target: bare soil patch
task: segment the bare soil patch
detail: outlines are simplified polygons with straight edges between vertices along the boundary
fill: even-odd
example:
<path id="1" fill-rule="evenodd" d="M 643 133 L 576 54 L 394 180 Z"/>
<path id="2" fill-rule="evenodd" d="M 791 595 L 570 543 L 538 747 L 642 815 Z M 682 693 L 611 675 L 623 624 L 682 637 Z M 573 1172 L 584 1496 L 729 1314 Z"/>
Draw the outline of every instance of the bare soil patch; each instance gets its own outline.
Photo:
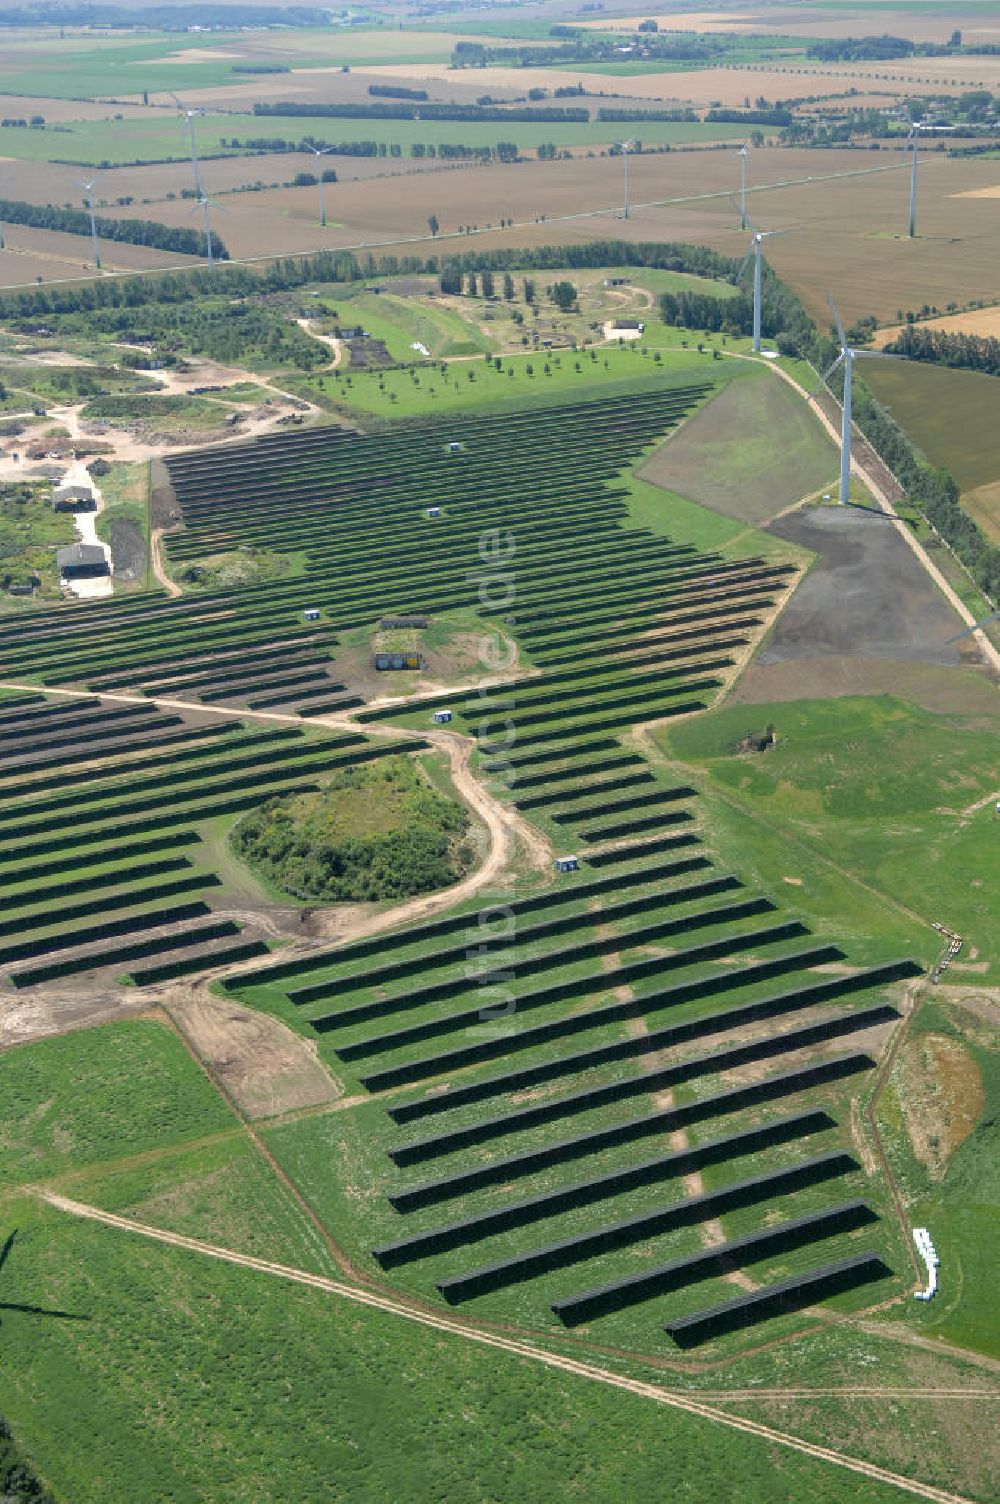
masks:
<path id="1" fill-rule="evenodd" d="M 949 1158 L 975 1127 L 983 1110 L 984 1096 L 980 1072 L 975 1060 L 959 1041 L 944 1035 L 927 1034 L 909 1041 L 902 1052 L 897 1068 L 897 1090 L 913 1152 L 936 1180 L 943 1176 Z"/>
<path id="2" fill-rule="evenodd" d="M 773 522 L 766 531 L 818 553 L 818 559 L 778 619 L 772 636 L 757 658 L 760 666 L 819 659 L 876 659 L 959 667 L 962 661 L 958 646 L 949 642 L 963 624 L 934 588 L 913 553 L 885 515 L 856 507 L 812 507 Z"/>
<path id="3" fill-rule="evenodd" d="M 145 543 L 141 532 L 134 522 L 126 518 L 115 518 L 111 521 L 109 542 L 111 550 L 113 571 L 116 581 L 133 582 L 141 580 L 145 576 L 146 558 Z"/>
<path id="4" fill-rule="evenodd" d="M 105 984 L 89 978 L 82 982 L 78 979 L 67 979 L 19 994 L 5 986 L 0 996 L 0 1050 L 97 1024 L 141 1014 L 148 1009 L 148 999 L 141 998 L 134 990 L 124 989 L 112 982 Z"/>
<path id="5" fill-rule="evenodd" d="M 940 714 L 994 714 L 997 706 L 996 689 L 985 673 L 889 659 L 873 659 L 833 655 L 751 664 L 733 688 L 731 703 L 764 704 L 808 698 L 834 698 L 846 696 L 892 694 Z"/>
<path id="6" fill-rule="evenodd" d="M 31 284 L 39 277 L 46 281 L 94 273 L 90 236 L 19 225 L 4 226 L 5 253 L 0 259 L 0 286 L 9 287 Z M 197 264 L 197 258 L 157 249 L 119 242 L 101 241 L 102 265 L 106 271 L 148 270 Z M 46 164 L 32 163 L 36 180 L 46 176 Z M 123 217 L 137 215 L 134 208 L 129 211 L 121 211 Z"/>
<path id="7" fill-rule="evenodd" d="M 267 1118 L 298 1109 L 334 1102 L 342 1095 L 342 1087 L 325 1069 L 310 1042 L 292 1033 L 283 1023 L 265 1014 L 242 1007 L 231 1000 L 216 998 L 196 985 L 172 985 L 163 1006 L 192 1047 L 249 1119 Z"/>

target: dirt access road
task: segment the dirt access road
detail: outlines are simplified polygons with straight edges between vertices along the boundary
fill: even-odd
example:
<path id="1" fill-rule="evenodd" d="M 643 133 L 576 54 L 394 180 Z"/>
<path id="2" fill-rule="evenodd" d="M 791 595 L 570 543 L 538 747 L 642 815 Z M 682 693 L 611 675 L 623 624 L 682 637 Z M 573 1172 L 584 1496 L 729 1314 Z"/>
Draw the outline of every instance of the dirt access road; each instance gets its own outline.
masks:
<path id="1" fill-rule="evenodd" d="M 656 1384 L 628 1378 L 597 1366 L 540 1348 L 528 1342 L 478 1329 L 388 1296 L 285 1265 L 261 1259 L 127 1219 L 40 1188 L 34 1193 L 52 1208 L 175 1248 L 301 1285 L 417 1323 L 428 1328 L 626 1392 L 833 1465 L 938 1504 L 973 1504 L 965 1497 L 905 1477 L 868 1462 L 807 1441 L 746 1418 L 732 1415 L 700 1400 Z M 762 1390 L 755 1397 L 767 1396 Z"/>
<path id="2" fill-rule="evenodd" d="M 365 734 L 400 739 L 428 741 L 447 754 L 453 786 L 485 825 L 491 842 L 484 863 L 458 883 L 436 893 L 418 897 L 383 912 L 346 922 L 336 936 L 300 942 L 294 940 L 282 950 L 281 960 L 327 946 L 331 938 L 341 943 L 435 915 L 470 897 L 500 876 L 510 863 L 516 844 L 520 845 L 532 869 L 551 871 L 553 856 L 551 845 L 514 807 L 503 804 L 476 780 L 469 765 L 474 742 L 454 732 L 436 728 L 418 731 L 381 722 L 364 725 Z M 99 697 L 111 703 L 135 704 L 233 719 L 302 727 L 301 719 L 293 714 L 208 705 L 198 702 L 111 692 Z M 327 729 L 358 731 L 348 712 L 313 718 L 309 724 Z M 63 699 L 90 699 L 91 692 L 51 687 L 43 692 Z M 22 691 L 29 689 L 37 691 L 38 686 L 16 681 L 0 683 L 0 688 Z M 238 977 L 239 967 L 231 974 Z"/>

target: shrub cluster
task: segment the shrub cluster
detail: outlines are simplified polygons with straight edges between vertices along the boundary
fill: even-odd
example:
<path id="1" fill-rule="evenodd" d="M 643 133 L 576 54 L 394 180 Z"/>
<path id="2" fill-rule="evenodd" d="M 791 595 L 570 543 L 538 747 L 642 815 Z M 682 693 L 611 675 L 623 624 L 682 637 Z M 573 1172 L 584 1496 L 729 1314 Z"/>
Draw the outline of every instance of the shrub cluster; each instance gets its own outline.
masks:
<path id="1" fill-rule="evenodd" d="M 402 897 L 446 886 L 457 880 L 470 861 L 470 853 L 461 839 L 469 824 L 462 807 L 432 790 L 409 760 L 399 755 L 370 766 L 344 768 L 318 793 L 292 798 L 276 798 L 245 816 L 230 837 L 236 854 L 265 873 L 270 880 L 297 897 L 325 902 L 373 900 Z"/>

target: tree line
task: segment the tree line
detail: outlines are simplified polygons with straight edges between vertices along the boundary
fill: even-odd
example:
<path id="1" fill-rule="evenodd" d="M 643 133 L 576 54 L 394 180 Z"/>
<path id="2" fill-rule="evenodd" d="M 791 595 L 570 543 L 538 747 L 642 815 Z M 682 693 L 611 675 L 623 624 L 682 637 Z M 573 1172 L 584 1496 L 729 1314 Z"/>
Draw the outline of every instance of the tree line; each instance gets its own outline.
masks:
<path id="1" fill-rule="evenodd" d="M 860 429 L 893 471 L 909 495 L 967 568 L 982 591 L 994 601 L 1000 596 L 1000 547 L 991 543 L 960 504 L 960 488 L 948 470 L 934 468 L 918 456 L 908 436 L 859 379 L 855 380 L 853 391 L 853 415 Z"/>
<path id="2" fill-rule="evenodd" d="M 516 143 L 498 142 L 493 146 L 470 145 L 462 143 L 414 143 L 408 147 L 409 155 L 413 159 L 471 160 L 509 162 L 520 160 L 520 152 Z M 398 143 L 370 140 L 327 143 L 325 150 L 326 154 L 371 158 L 402 158 L 404 148 Z M 222 144 L 230 147 L 263 154 L 272 153 L 292 154 L 304 150 L 310 140 L 294 141 L 279 137 L 263 137 L 239 138 L 222 138 Z M 325 176 L 326 181 L 336 181 L 334 173 Z M 315 145 L 324 144 L 314 140 Z M 538 147 L 540 153 L 546 148 Z"/>
<path id="3" fill-rule="evenodd" d="M 779 106 L 768 108 L 746 109 L 712 108 L 707 111 L 705 118 L 707 122 L 730 123 L 784 127 L 790 125 L 793 118 L 790 111 Z"/>
<path id="4" fill-rule="evenodd" d="M 119 220 L 95 215 L 95 224 L 98 236 L 105 240 L 133 244 L 196 256 L 202 255 L 204 250 L 204 235 L 194 228 L 169 226 L 155 221 L 127 218 Z M 0 203 L 0 221 L 80 235 L 91 235 L 90 215 L 83 209 L 70 209 L 3 199 Z M 213 256 L 219 260 L 228 259 L 229 253 L 221 239 L 213 232 Z"/>
<path id="5" fill-rule="evenodd" d="M 598 122 L 611 122 L 697 122 L 699 118 L 694 110 L 689 107 L 661 110 L 606 107 L 599 107 L 597 113 Z"/>
<path id="6" fill-rule="evenodd" d="M 892 343 L 885 346 L 887 352 L 920 361 L 973 370 L 994 376 L 1000 376 L 1000 338 L 953 332 L 911 325 L 906 327 Z"/>
<path id="7" fill-rule="evenodd" d="M 416 103 L 387 101 L 375 104 L 287 101 L 254 103 L 253 112 L 255 116 L 310 117 L 401 120 L 474 121 L 511 121 L 521 123 L 555 122 L 576 123 L 589 121 L 589 111 L 582 107 L 540 106 L 489 106 L 474 104 Z"/>
<path id="8" fill-rule="evenodd" d="M 0 296 L 0 316 L 17 321 L 108 308 L 137 308 L 158 304 L 175 305 L 213 294 L 235 296 L 290 291 L 312 282 L 347 282 L 399 275 L 438 274 L 443 270 L 463 272 L 487 270 L 551 271 L 611 266 L 651 267 L 685 272 L 711 278 L 732 278 L 740 263 L 705 246 L 683 243 L 606 240 L 563 246 L 475 249 L 441 255 L 367 256 L 357 258 L 353 253 L 330 251 L 308 256 L 279 258 L 258 269 L 231 264 L 218 266 L 212 271 L 199 267 L 140 278 L 94 280 L 71 286 L 49 286 Z"/>
<path id="9" fill-rule="evenodd" d="M 423 101 L 429 100 L 428 90 L 411 88 L 400 85 L 376 85 L 369 85 L 367 92 L 371 97 Z"/>

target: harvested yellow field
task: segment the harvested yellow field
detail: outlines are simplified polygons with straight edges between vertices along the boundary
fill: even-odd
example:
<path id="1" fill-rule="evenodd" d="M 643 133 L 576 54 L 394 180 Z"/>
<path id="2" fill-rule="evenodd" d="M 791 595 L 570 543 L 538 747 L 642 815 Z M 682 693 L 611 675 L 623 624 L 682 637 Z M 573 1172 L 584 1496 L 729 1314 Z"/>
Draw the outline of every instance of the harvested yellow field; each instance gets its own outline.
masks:
<path id="1" fill-rule="evenodd" d="M 130 119 L 155 117 L 157 112 L 140 104 L 117 102 L 113 105 L 100 101 L 64 99 L 44 96 L 25 96 L 0 93 L 0 116 L 26 118 L 36 114 L 41 115 L 48 124 L 62 124 L 78 120 L 109 120 L 120 115 Z"/>
<path id="2" fill-rule="evenodd" d="M 785 5 L 740 15 L 731 11 L 659 12 L 655 10 L 625 18 L 608 18 L 573 22 L 574 26 L 587 27 L 603 31 L 634 31 L 642 20 L 655 19 L 662 31 L 713 33 L 748 33 L 753 35 L 835 39 L 861 35 L 889 34 L 915 40 L 946 42 L 955 28 L 961 29 L 965 41 L 993 41 L 998 28 L 982 26 L 983 11 L 948 8 L 939 13 L 919 7 L 908 13 L 900 7 L 866 10 L 862 21 L 855 8 L 842 15 L 837 7 L 825 16 L 819 8 Z"/>
<path id="3" fill-rule="evenodd" d="M 1000 544 L 1000 480 L 963 493 L 962 500 L 963 507 L 974 519 L 991 542 Z"/>
<path id="4" fill-rule="evenodd" d="M 1000 338 L 1000 304 L 921 321 L 918 328 L 925 328 L 945 333 L 953 333 L 987 337 Z M 883 348 L 895 340 L 903 326 L 893 325 L 881 328 L 876 332 L 874 343 L 877 348 Z"/>
<path id="5" fill-rule="evenodd" d="M 870 92 L 884 99 L 894 99 L 913 92 L 929 92 L 932 87 L 909 76 L 897 78 L 887 70 L 865 71 L 868 65 L 824 67 L 780 67 L 748 64 L 737 67 L 704 68 L 696 71 L 626 74 L 581 73 L 553 68 L 531 68 L 530 86 L 554 90 L 582 82 L 593 93 L 633 98 L 643 103 L 658 101 L 704 107 L 715 105 L 740 108 L 761 94 L 776 102 L 808 94 L 843 94 L 855 87 L 866 102 Z M 366 72 L 387 80 L 438 86 L 467 78 L 475 80 L 478 92 L 514 91 L 522 95 L 526 86 L 525 69 L 500 66 L 454 71 L 446 64 L 414 63 L 366 67 Z M 303 68 L 292 76 L 298 89 L 306 78 L 328 77 L 332 84 L 340 70 Z M 225 91 L 229 98 L 236 97 L 233 90 Z M 286 86 L 279 97 L 289 97 Z"/>

